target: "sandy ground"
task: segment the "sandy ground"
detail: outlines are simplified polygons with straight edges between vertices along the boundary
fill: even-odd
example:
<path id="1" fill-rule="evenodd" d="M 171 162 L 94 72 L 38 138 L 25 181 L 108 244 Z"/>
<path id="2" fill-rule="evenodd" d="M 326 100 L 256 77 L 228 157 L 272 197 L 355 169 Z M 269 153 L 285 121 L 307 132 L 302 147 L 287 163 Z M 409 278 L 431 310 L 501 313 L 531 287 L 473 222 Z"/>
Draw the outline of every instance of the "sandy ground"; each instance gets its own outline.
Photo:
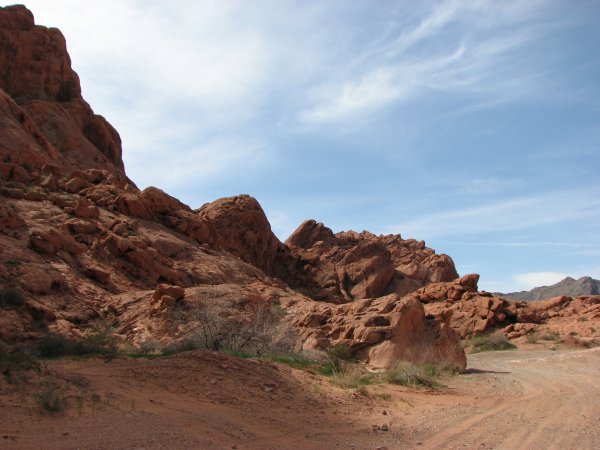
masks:
<path id="1" fill-rule="evenodd" d="M 179 448 L 296 449 L 456 448 L 499 449 L 600 449 L 600 348 L 581 350 L 549 350 L 541 349 L 486 353 L 469 356 L 469 369 L 466 374 L 443 380 L 448 387 L 432 391 L 385 385 L 368 386 L 368 396 L 334 387 L 328 380 L 313 374 L 272 363 L 237 359 L 217 354 L 197 352 L 153 360 L 120 358 L 110 361 L 98 359 L 46 361 L 42 375 L 31 375 L 28 384 L 11 385 L 2 380 L 0 384 L 0 448 L 72 449 L 170 449 Z M 59 392 L 68 397 L 68 408 L 62 413 L 42 414 L 32 396 L 47 387 L 49 382 L 59 387 Z"/>

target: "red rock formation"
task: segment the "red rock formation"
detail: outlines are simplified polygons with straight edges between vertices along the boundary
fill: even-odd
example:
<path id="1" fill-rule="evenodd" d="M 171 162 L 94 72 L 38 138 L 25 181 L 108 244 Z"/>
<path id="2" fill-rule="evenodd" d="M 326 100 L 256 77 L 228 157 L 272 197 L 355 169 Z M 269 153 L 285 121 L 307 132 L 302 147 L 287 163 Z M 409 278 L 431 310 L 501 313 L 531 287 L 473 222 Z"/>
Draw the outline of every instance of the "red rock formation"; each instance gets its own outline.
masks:
<path id="1" fill-rule="evenodd" d="M 331 305 L 315 302 L 307 310 L 306 303 L 294 305 L 288 309 L 296 316 L 295 323 L 303 332 L 305 339 L 305 348 L 327 348 L 334 344 L 344 344 L 368 362 L 371 367 L 376 368 L 388 367 L 400 360 L 406 360 L 422 363 L 441 363 L 447 367 L 462 370 L 466 369 L 466 359 L 458 338 L 452 328 L 441 320 L 426 317 L 423 305 L 417 299 L 391 294 L 377 299 L 365 299 L 342 305 Z"/>
<path id="2" fill-rule="evenodd" d="M 398 235 L 376 236 L 368 232 L 357 233 L 350 231 L 335 234 L 321 223 L 310 220 L 303 223 L 285 242 L 292 254 L 298 258 L 303 265 L 302 269 L 311 276 L 320 291 L 308 292 L 313 296 L 331 300 L 346 301 L 380 296 L 389 293 L 404 295 L 432 282 L 451 281 L 458 277 L 453 261 L 446 255 L 436 255 L 432 249 L 426 248 L 424 243 L 411 240 L 404 240 Z"/>
<path id="3" fill-rule="evenodd" d="M 600 337 L 596 327 L 587 323 L 600 322 L 600 296 L 587 296 L 574 298 L 561 296 L 541 301 L 532 302 L 508 300 L 490 293 L 477 291 L 478 275 L 468 275 L 449 283 L 433 283 L 411 294 L 406 298 L 414 298 L 424 303 L 427 314 L 445 322 L 453 328 L 461 338 L 469 338 L 475 335 L 501 330 L 510 338 L 517 338 L 538 330 L 561 330 L 567 333 L 574 333 L 591 338 Z"/>
<path id="4" fill-rule="evenodd" d="M 32 13 L 23 6 L 0 7 L 0 95 L 0 110 L 2 114 L 0 146 L 0 160 L 7 164 L 15 164 L 25 168 L 29 175 L 41 169 L 44 164 L 51 163 L 59 167 L 62 173 L 74 168 L 84 169 L 95 168 L 108 169 L 119 181 L 132 183 L 125 176 L 121 153 L 121 142 L 118 133 L 104 118 L 95 114 L 81 96 L 79 78 L 72 69 L 64 38 L 59 30 L 35 25 Z"/>
<path id="5" fill-rule="evenodd" d="M 272 232 L 270 225 L 259 203 L 253 198 L 247 195 L 240 195 L 235 197 L 223 198 L 203 206 L 196 211 L 199 219 L 210 224 L 213 231 L 213 237 L 212 242 L 217 246 L 239 257 L 244 261 L 257 267 L 270 274 L 274 273 L 274 266 L 278 250 L 281 246 L 280 242 Z"/>

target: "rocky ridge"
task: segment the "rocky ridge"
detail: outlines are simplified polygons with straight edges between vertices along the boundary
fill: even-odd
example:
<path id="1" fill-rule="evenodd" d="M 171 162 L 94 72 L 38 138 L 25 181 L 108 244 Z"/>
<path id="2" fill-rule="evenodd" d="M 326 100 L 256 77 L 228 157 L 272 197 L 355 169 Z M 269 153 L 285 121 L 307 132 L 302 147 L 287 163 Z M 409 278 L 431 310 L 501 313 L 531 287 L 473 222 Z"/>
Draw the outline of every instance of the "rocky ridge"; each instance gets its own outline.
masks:
<path id="1" fill-rule="evenodd" d="M 567 277 L 556 284 L 549 286 L 543 286 L 534 288 L 528 291 L 522 291 L 503 294 L 499 293 L 497 295 L 510 298 L 516 300 L 525 300 L 530 301 L 541 300 L 562 295 L 574 297 L 579 296 L 600 295 L 600 280 L 596 280 L 590 277 L 582 277 L 576 280 L 570 277 Z"/>

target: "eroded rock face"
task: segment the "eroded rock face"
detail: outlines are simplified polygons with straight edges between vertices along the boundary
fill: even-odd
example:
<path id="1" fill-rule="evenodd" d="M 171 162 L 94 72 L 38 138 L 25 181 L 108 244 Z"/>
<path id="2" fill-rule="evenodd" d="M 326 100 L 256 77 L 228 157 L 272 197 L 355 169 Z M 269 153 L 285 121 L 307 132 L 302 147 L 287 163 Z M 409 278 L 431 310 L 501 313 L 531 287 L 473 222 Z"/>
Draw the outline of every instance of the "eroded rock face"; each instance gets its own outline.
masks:
<path id="1" fill-rule="evenodd" d="M 342 305 L 330 305 L 315 302 L 309 309 L 299 313 L 307 305 L 299 305 L 291 307 L 292 314 L 296 314 L 296 324 L 303 332 L 306 339 L 304 345 L 308 348 L 327 348 L 332 345 L 341 344 L 347 345 L 373 368 L 383 368 L 392 366 L 400 360 L 406 360 L 421 363 L 437 363 L 463 371 L 466 367 L 466 358 L 457 335 L 449 325 L 438 319 L 426 316 L 423 304 L 413 297 L 401 297 L 396 294 L 391 294 L 380 298 L 357 300 L 351 303 Z"/>
<path id="2" fill-rule="evenodd" d="M 390 293 L 404 295 L 432 282 L 451 281 L 458 277 L 453 261 L 446 255 L 438 255 L 421 241 L 404 240 L 398 235 L 376 236 L 368 232 L 358 233 L 351 231 L 334 234 L 329 228 L 313 220 L 304 222 L 284 243 L 303 265 L 302 269 L 314 280 L 320 292 L 310 292 L 310 295 L 330 300 L 347 301 L 380 296 Z"/>
<path id="3" fill-rule="evenodd" d="M 211 224 L 213 231 L 213 244 L 239 257 L 244 261 L 257 267 L 269 274 L 274 273 L 275 260 L 281 243 L 272 232 L 270 225 L 259 203 L 254 198 L 247 195 L 240 195 L 233 197 L 220 199 L 205 205 L 197 210 L 197 214 L 200 220 Z"/>
<path id="4" fill-rule="evenodd" d="M 114 128 L 103 118 L 95 114 L 81 96 L 79 78 L 72 69 L 64 37 L 58 29 L 35 25 L 32 13 L 22 6 L 11 6 L 0 9 L 0 100 L 2 136 L 0 140 L 0 161 L 26 167 L 29 173 L 38 170 L 46 163 L 53 163 L 64 172 L 74 168 L 84 169 L 93 168 L 108 169 L 121 182 L 130 182 L 124 172 L 120 137 Z"/>
<path id="5" fill-rule="evenodd" d="M 500 330 L 511 339 L 520 337 L 536 331 L 561 331 L 591 338 L 598 338 L 597 328 L 589 323 L 600 322 L 600 296 L 587 296 L 574 298 L 565 296 L 560 296 L 537 302 L 515 301 L 502 298 L 490 293 L 477 291 L 478 275 L 468 275 L 449 283 L 433 283 L 409 295 L 408 298 L 414 298 L 424 303 L 426 314 L 443 321 L 453 328 L 461 338 L 470 338 L 475 335 Z"/>

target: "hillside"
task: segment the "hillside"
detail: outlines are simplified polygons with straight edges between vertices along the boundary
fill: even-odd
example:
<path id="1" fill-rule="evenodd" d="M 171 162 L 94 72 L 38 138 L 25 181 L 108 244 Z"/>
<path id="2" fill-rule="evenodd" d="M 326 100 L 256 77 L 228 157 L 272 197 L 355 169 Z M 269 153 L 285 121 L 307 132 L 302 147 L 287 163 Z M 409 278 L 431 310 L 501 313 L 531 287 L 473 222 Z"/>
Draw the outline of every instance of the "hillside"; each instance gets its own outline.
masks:
<path id="1" fill-rule="evenodd" d="M 521 291 L 497 295 L 517 300 L 524 300 L 531 301 L 540 300 L 563 295 L 572 297 L 590 295 L 600 295 L 600 280 L 596 280 L 590 277 L 582 277 L 576 280 L 570 277 L 567 277 L 556 284 L 549 286 L 543 286 L 534 288 L 528 291 Z"/>

